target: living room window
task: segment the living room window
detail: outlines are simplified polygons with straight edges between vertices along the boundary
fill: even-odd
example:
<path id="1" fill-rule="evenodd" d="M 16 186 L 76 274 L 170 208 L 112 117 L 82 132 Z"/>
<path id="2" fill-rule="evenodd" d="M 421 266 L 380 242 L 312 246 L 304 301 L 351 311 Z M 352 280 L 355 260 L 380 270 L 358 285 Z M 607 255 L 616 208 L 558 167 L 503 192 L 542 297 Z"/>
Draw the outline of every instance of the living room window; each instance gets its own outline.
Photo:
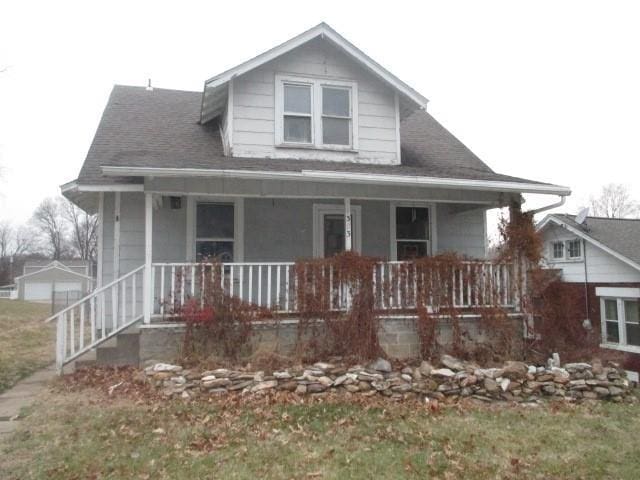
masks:
<path id="1" fill-rule="evenodd" d="M 233 262 L 234 254 L 234 205 L 225 203 L 205 203 L 198 203 L 196 211 L 196 261 L 216 260 L 222 262 Z"/>
<path id="2" fill-rule="evenodd" d="M 296 77 L 276 75 L 276 145 L 280 147 L 311 148 L 353 151 L 357 149 L 357 83 L 317 78 Z"/>
<path id="3" fill-rule="evenodd" d="M 399 205 L 392 205 L 391 218 L 393 234 L 391 259 L 400 261 L 427 256 L 431 254 L 430 235 L 430 209 L 425 206 Z"/>

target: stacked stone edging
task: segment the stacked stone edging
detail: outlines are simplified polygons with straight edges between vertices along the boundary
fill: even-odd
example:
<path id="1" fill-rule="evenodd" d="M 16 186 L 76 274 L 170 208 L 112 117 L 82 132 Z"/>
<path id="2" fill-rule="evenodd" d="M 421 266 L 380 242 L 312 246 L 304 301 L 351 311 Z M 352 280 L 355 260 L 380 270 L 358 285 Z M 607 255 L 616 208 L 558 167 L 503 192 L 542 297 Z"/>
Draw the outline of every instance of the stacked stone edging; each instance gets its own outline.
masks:
<path id="1" fill-rule="evenodd" d="M 388 361 L 379 359 L 367 366 L 350 366 L 320 362 L 306 367 L 296 367 L 270 372 L 220 368 L 202 372 L 184 369 L 178 365 L 157 363 L 145 369 L 145 378 L 168 397 L 190 398 L 203 395 L 260 394 L 278 390 L 304 394 L 325 395 L 331 392 L 368 396 L 381 395 L 394 400 L 452 400 L 470 398 L 486 402 L 502 401 L 535 402 L 547 397 L 572 401 L 587 400 L 636 401 L 625 372 L 613 363 L 603 366 L 599 363 L 569 363 L 561 367 L 539 367 L 516 361 L 508 361 L 498 368 L 482 368 L 475 364 L 444 355 L 440 361 L 442 367 L 436 368 L 426 360 L 418 367 L 410 367 L 394 370 Z"/>

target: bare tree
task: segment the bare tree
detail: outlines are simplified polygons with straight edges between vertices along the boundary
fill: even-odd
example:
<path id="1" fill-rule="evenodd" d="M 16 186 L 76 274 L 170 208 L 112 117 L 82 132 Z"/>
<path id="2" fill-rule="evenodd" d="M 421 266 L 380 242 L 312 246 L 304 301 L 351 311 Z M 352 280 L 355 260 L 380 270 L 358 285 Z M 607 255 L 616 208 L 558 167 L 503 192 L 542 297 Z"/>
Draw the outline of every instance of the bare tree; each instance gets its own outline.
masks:
<path id="1" fill-rule="evenodd" d="M 591 214 L 595 216 L 614 218 L 630 218 L 640 216 L 640 203 L 632 198 L 630 191 L 626 185 L 612 183 L 603 186 L 598 196 L 590 196 L 589 206 Z"/>
<path id="2" fill-rule="evenodd" d="M 70 240 L 75 250 L 78 257 L 83 260 L 95 260 L 97 245 L 97 224 L 98 220 L 96 215 L 90 215 L 86 212 L 82 210 L 68 200 L 63 200 L 64 217 L 69 222 L 71 230 L 71 236 Z"/>
<path id="3" fill-rule="evenodd" d="M 32 219 L 32 223 L 43 237 L 43 247 L 51 258 L 55 260 L 61 259 L 67 249 L 67 227 L 64 216 L 64 209 L 62 199 L 47 198 L 41 202 L 34 212 Z"/>

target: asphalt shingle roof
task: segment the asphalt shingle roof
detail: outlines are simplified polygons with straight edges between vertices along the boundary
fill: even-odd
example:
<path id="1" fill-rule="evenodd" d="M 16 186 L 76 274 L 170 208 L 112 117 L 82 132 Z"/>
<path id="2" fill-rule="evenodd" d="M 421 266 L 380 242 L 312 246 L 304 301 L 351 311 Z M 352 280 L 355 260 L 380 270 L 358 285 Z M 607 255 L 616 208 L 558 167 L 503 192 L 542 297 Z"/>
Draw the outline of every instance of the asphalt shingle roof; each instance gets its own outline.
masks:
<path id="1" fill-rule="evenodd" d="M 142 183 L 142 179 L 133 177 L 104 177 L 100 166 L 125 166 L 142 167 L 232 169 L 290 171 L 311 170 L 386 174 L 531 183 L 542 183 L 495 173 L 490 168 L 428 113 L 420 109 L 401 122 L 401 165 L 391 166 L 357 163 L 313 161 L 308 160 L 228 157 L 224 155 L 218 124 L 214 121 L 203 125 L 199 123 L 199 117 L 202 93 L 163 89 L 148 91 L 143 87 L 115 86 L 112 92 L 78 178 L 80 184 Z"/>
<path id="2" fill-rule="evenodd" d="M 554 214 L 553 216 L 571 226 L 584 232 L 585 234 L 624 256 L 636 263 L 640 264 L 640 219 L 625 219 L 594 217 L 587 217 L 583 224 L 579 224 L 575 222 L 575 215 L 561 214 Z"/>

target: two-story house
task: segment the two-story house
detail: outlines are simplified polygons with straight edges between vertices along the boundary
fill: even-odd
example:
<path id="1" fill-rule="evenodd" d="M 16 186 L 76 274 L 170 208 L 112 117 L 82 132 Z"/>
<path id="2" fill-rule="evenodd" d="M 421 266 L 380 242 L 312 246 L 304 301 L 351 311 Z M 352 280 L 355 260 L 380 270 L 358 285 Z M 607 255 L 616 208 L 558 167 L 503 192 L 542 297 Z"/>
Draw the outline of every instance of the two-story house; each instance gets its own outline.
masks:
<path id="1" fill-rule="evenodd" d="M 114 87 L 78 178 L 62 186 L 63 194 L 81 207 L 99 214 L 98 288 L 82 316 L 99 334 L 88 343 L 70 340 L 59 345 L 66 363 L 90 346 L 142 319 L 146 328 L 161 327 L 167 304 L 173 304 L 198 291 L 198 262 L 213 257 L 225 263 L 225 289 L 242 300 L 296 314 L 290 301 L 292 264 L 298 258 L 327 257 L 348 249 L 383 259 L 382 273 L 391 271 L 398 261 L 450 251 L 475 259 L 486 258 L 488 209 L 521 203 L 523 193 L 569 196 L 569 188 L 495 173 L 427 112 L 427 99 L 358 49 L 324 23 L 204 82 L 204 90 L 196 92 L 121 86 Z M 62 333 L 80 329 L 77 312 L 72 322 L 68 311 Z M 460 286 L 461 305 L 472 300 Z"/>

